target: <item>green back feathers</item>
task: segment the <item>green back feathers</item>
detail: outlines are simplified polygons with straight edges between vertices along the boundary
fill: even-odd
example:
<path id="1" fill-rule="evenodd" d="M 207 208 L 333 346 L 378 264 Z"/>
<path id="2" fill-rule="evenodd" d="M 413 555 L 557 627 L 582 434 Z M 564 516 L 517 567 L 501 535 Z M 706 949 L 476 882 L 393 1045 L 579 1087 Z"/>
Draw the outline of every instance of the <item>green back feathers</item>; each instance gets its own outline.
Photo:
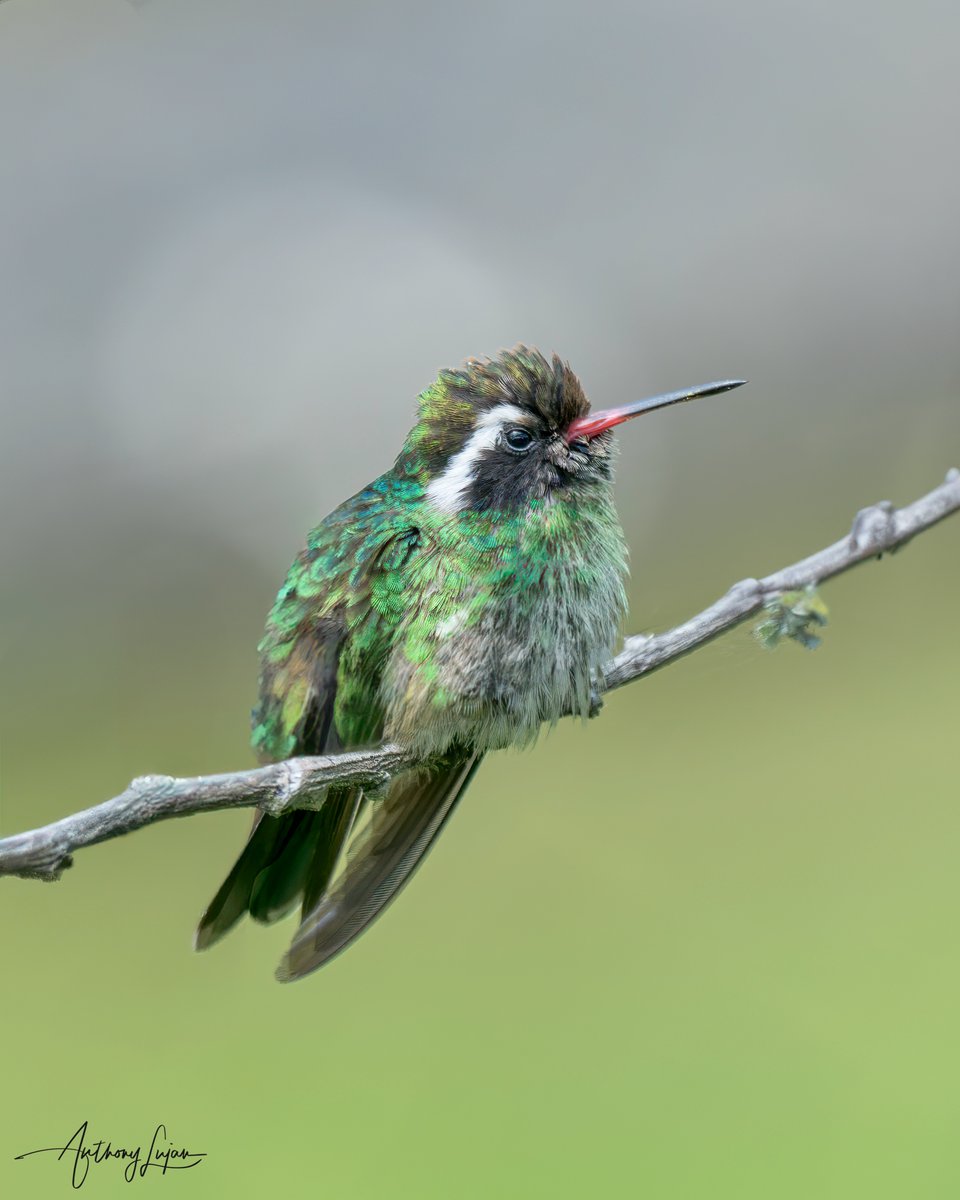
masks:
<path id="1" fill-rule="evenodd" d="M 258 648 L 261 655 L 260 700 L 253 714 L 253 746 L 262 761 L 276 760 L 297 753 L 321 753 L 334 740 L 339 745 L 360 745 L 377 740 L 383 720 L 376 703 L 376 674 L 389 645 L 391 632 L 403 615 L 402 565 L 417 544 L 406 507 L 423 493 L 416 484 L 386 474 L 335 510 L 309 535 L 307 547 L 295 560 L 268 616 L 266 630 Z M 328 703 L 332 706 L 329 725 L 317 711 Z"/>

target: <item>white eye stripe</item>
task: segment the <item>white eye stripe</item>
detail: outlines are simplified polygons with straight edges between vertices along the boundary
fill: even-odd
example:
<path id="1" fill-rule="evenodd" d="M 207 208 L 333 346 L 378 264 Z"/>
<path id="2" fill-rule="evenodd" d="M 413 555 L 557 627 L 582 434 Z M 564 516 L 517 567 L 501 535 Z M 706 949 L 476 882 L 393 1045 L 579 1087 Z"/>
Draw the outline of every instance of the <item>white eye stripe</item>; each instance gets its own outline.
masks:
<path id="1" fill-rule="evenodd" d="M 523 410 L 512 404 L 501 404 L 482 415 L 470 437 L 460 451 L 451 458 L 445 471 L 428 485 L 426 493 L 433 505 L 440 510 L 451 513 L 459 511 L 463 508 L 474 476 L 474 469 L 481 453 L 496 446 L 505 425 L 523 421 L 526 415 Z"/>

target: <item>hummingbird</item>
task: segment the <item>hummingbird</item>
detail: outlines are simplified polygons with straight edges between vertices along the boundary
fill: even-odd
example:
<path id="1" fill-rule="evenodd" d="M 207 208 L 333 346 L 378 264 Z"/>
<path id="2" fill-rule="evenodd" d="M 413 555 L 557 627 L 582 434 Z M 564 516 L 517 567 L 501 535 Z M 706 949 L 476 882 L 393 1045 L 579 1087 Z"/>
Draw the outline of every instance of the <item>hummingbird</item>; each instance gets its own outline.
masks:
<path id="1" fill-rule="evenodd" d="M 309 535 L 275 599 L 259 649 L 259 699 L 252 715 L 252 744 L 262 762 L 399 743 L 419 765 L 394 777 L 384 792 L 369 797 L 358 786 L 330 786 L 319 808 L 275 816 L 259 812 L 242 853 L 200 920 L 194 945 L 203 950 L 226 934 L 247 912 L 257 922 L 272 923 L 300 906 L 300 923 L 276 974 L 282 982 L 303 978 L 351 944 L 399 893 L 437 839 L 487 751 L 532 744 L 541 729 L 567 715 L 589 717 L 596 703 L 595 680 L 613 651 L 626 608 L 627 549 L 613 499 L 614 427 L 655 409 L 739 387 L 743 380 L 724 380 L 593 413 L 580 382 L 567 363 L 521 344 L 490 359 L 469 359 L 458 369 L 443 370 L 419 397 L 417 419 L 391 469 L 335 509 Z"/>

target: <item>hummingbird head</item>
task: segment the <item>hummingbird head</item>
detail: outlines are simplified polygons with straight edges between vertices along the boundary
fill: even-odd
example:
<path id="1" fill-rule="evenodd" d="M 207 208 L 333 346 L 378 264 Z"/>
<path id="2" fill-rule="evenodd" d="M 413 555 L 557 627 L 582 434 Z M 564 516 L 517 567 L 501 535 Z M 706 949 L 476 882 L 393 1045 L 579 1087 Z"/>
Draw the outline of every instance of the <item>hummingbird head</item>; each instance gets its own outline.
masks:
<path id="1" fill-rule="evenodd" d="M 613 426 L 651 409 L 738 386 L 743 381 L 727 381 L 634 403 L 593 414 L 578 378 L 556 354 L 549 362 L 539 351 L 520 345 L 491 359 L 469 360 L 460 369 L 443 371 L 419 399 L 419 418 L 397 461 L 397 468 L 419 477 L 429 500 L 441 511 L 514 511 L 537 499 L 584 498 L 611 485 L 613 472 Z"/>

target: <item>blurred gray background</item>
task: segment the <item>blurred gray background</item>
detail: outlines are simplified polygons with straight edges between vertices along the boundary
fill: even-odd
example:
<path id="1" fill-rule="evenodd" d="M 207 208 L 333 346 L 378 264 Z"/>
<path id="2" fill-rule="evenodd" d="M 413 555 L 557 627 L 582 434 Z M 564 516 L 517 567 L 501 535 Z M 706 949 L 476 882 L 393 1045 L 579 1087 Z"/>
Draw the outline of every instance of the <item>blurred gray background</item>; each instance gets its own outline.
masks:
<path id="1" fill-rule="evenodd" d="M 732 374 L 751 379 L 740 392 L 634 424 L 623 432 L 618 496 L 633 555 L 631 628 L 661 628 L 694 612 L 742 575 L 766 573 L 842 535 L 857 508 L 884 496 L 901 503 L 934 486 L 960 457 L 958 8 L 946 3 L 371 3 L 288 0 L 8 0 L 0 11 L 0 825 L 8 833 L 104 798 L 144 771 L 203 772 L 244 766 L 262 617 L 308 527 L 389 464 L 436 369 L 525 340 L 569 359 L 597 406 Z M 85 854 L 56 889 L 11 882 L 2 889 L 7 1027 L 18 1044 L 0 1161 L 98 1115 L 119 1140 L 164 1117 L 212 1159 L 179 1184 L 248 1193 L 320 1170 L 323 1194 L 441 1196 L 625 1194 L 643 1184 L 660 1196 L 953 1195 L 960 1168 L 947 1131 L 959 1099 L 953 1016 L 960 997 L 955 734 L 958 529 L 940 528 L 896 558 L 827 588 L 834 619 L 820 652 L 763 655 L 743 633 L 614 698 L 591 729 L 562 728 L 529 756 L 499 756 L 484 772 L 423 876 L 371 936 L 322 976 L 282 992 L 269 977 L 289 931 L 246 930 L 207 959 L 189 956 L 189 928 L 243 839 L 246 815 L 179 822 Z M 63 1191 L 53 1164 L 30 1161 L 29 1188 Z M 74 1063 L 49 1116 L 45 1079 Z M 135 1088 L 123 1066 L 136 1054 L 144 1069 Z"/>

